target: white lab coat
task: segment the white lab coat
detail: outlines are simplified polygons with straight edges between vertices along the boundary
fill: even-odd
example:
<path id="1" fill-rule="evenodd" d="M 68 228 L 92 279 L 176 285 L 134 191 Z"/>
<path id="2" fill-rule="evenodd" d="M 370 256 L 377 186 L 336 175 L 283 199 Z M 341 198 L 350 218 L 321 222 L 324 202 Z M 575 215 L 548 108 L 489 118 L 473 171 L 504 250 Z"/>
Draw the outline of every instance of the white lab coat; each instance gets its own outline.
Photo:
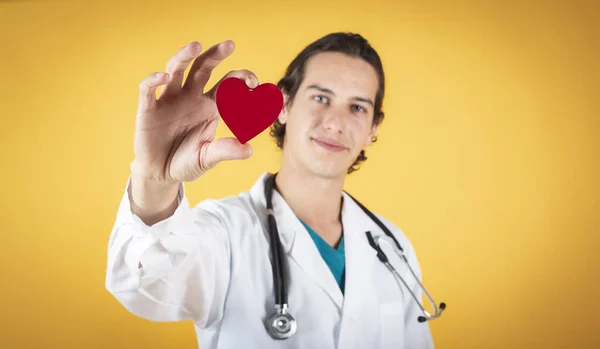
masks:
<path id="1" fill-rule="evenodd" d="M 392 274 L 376 257 L 375 251 L 368 243 L 364 232 L 371 231 L 374 237 L 385 233 L 344 193 L 342 218 L 345 237 L 346 269 L 345 294 L 343 294 L 306 230 L 276 190 L 273 197 L 274 210 L 289 269 L 289 311 L 297 321 L 297 333 L 287 340 L 273 340 L 265 330 L 264 320 L 274 309 L 274 288 L 270 257 L 263 181 L 269 174 L 265 173 L 248 192 L 216 200 L 206 200 L 193 207 L 189 205 L 182 185 L 179 190 L 179 206 L 171 217 L 152 226 L 147 226 L 129 210 L 128 181 L 109 240 L 106 288 L 131 313 L 153 321 L 193 320 L 200 349 L 273 349 L 277 348 L 402 349 L 432 349 L 433 343 L 428 324 L 416 321 L 421 312 L 410 294 L 400 286 Z M 377 215 L 395 235 L 403 248 L 414 271 L 421 277 L 420 267 L 411 244 L 401 230 L 381 216 Z M 384 250 L 397 270 L 420 299 L 422 293 L 409 271 L 393 253 L 388 244 L 383 243 Z"/>

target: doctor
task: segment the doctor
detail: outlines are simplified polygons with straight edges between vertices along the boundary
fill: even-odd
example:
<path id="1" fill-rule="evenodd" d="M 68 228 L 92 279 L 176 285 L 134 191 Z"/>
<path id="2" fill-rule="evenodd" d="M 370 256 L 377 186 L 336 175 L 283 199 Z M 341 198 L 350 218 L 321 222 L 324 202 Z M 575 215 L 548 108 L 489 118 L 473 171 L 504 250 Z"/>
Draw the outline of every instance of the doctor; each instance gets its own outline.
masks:
<path id="1" fill-rule="evenodd" d="M 282 164 L 276 174 L 264 173 L 248 191 L 224 198 L 206 200 L 193 207 L 188 203 L 182 183 L 194 181 L 223 161 L 248 159 L 253 151 L 233 138 L 214 139 L 219 118 L 214 99 L 216 88 L 204 91 L 212 70 L 234 51 L 234 43 L 228 40 L 204 50 L 196 41 L 184 47 L 171 58 L 164 73 L 154 73 L 141 82 L 131 170 L 109 240 L 106 288 L 130 313 L 154 321 L 194 321 L 199 349 L 279 348 L 402 349 L 432 349 L 434 345 L 427 320 L 438 317 L 443 305 L 432 314 L 422 311 L 419 263 L 410 242 L 399 228 L 381 216 L 369 212 L 343 190 L 345 179 L 365 157 L 363 149 L 371 143 L 383 118 L 384 75 L 379 56 L 364 38 L 357 34 L 332 33 L 310 44 L 292 61 L 279 85 L 285 95 L 285 107 L 271 131 L 282 150 Z M 243 78 L 251 89 L 260 83 L 251 71 L 241 70 L 223 76 Z M 190 66 L 189 76 L 183 81 L 184 71 Z"/>

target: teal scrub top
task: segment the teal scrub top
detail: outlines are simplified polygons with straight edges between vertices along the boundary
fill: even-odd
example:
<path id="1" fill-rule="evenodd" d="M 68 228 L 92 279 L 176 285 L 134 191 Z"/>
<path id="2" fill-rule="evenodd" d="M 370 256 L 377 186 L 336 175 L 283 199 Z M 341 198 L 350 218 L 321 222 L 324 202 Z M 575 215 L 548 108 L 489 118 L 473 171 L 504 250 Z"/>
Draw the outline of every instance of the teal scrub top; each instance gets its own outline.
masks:
<path id="1" fill-rule="evenodd" d="M 332 247 L 325 241 L 311 228 L 307 224 L 300 220 L 307 230 L 322 257 L 325 261 L 343 293 L 344 293 L 345 263 L 344 235 L 343 235 L 337 248 Z"/>

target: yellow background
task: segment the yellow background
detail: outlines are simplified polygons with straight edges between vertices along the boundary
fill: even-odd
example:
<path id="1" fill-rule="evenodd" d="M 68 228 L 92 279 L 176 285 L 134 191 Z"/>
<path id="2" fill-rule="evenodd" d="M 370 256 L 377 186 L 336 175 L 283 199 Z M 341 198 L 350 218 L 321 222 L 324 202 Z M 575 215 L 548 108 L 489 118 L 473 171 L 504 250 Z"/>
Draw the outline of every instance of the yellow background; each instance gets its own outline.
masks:
<path id="1" fill-rule="evenodd" d="M 362 169 L 348 178 L 347 189 L 374 210 L 385 215 L 405 230 L 417 249 L 426 285 L 436 299 L 449 305 L 443 317 L 430 323 L 438 348 L 600 348 L 599 298 L 600 152 L 598 4 L 593 1 L 304 1 L 300 2 L 184 1 L 114 1 L 0 1 L 1 144 L 2 160 L 0 348 L 196 348 L 192 323 L 152 323 L 129 314 L 104 289 L 107 240 L 128 175 L 139 81 L 152 72 L 162 70 L 172 54 L 193 39 L 208 46 L 230 37 L 238 44 L 235 54 L 215 70 L 211 83 L 231 69 L 251 68 L 263 82 L 276 82 L 295 54 L 311 41 L 331 31 L 348 30 L 363 33 L 381 53 L 387 74 L 386 119 Z M 250 161 L 222 164 L 198 182 L 186 185 L 192 205 L 207 197 L 220 197 L 248 189 L 262 172 L 277 169 L 280 155 L 266 132 L 251 142 L 256 152 Z M 218 136 L 231 134 L 221 123 Z"/>

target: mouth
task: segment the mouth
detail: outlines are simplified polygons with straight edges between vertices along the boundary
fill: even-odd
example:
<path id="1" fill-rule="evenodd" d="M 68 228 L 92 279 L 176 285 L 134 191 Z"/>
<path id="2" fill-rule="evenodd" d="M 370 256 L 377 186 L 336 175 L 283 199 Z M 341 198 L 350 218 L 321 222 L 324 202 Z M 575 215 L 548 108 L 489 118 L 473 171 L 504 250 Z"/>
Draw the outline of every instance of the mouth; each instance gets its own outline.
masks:
<path id="1" fill-rule="evenodd" d="M 328 151 L 335 152 L 341 152 L 346 150 L 346 147 L 344 146 L 340 143 L 330 139 L 322 138 L 312 138 L 313 141 L 321 147 Z"/>

